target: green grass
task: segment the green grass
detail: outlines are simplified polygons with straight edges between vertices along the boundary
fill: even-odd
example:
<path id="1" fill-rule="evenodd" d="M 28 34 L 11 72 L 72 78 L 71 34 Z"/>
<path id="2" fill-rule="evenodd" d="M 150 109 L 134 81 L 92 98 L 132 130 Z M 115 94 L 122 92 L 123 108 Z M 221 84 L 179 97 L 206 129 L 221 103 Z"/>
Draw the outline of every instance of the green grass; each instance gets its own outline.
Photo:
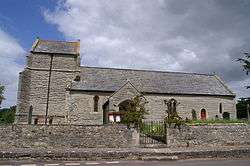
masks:
<path id="1" fill-rule="evenodd" d="M 218 119 L 209 119 L 207 120 L 192 120 L 186 123 L 188 125 L 202 125 L 217 124 L 240 124 L 238 123 L 243 124 L 250 124 L 250 121 L 248 120 L 231 119 L 230 120 Z"/>
<path id="2" fill-rule="evenodd" d="M 140 126 L 140 130 L 143 134 L 150 135 L 163 135 L 165 132 L 165 128 L 164 124 L 158 123 L 150 123 L 152 124 L 148 123 L 150 124 L 146 123 L 144 123 Z"/>

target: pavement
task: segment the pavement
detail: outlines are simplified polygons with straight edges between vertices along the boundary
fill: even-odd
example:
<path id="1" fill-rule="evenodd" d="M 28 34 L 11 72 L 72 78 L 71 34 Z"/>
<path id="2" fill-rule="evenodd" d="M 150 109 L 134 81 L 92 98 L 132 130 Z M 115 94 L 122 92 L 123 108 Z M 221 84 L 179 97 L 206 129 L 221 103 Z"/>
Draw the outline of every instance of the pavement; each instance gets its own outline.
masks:
<path id="1" fill-rule="evenodd" d="M 31 161 L 27 160 L 15 161 L 0 161 L 0 166 L 61 166 L 59 165 L 66 166 L 70 166 L 91 165 L 95 165 L 116 166 L 167 166 L 212 166 L 216 165 L 239 166 L 249 166 L 250 161 L 250 157 L 249 159 L 237 159 L 232 160 L 232 159 L 228 160 L 224 159 L 219 159 L 215 160 L 215 159 L 211 160 L 211 159 L 207 160 L 207 159 L 192 160 L 188 160 L 168 161 L 152 161 L 132 160 L 128 160 L 102 161 Z"/>
<path id="2" fill-rule="evenodd" d="M 42 160 L 69 160 L 75 161 L 86 160 L 128 160 L 132 160 L 159 161 L 172 161 L 184 159 L 213 158 L 250 158 L 250 146 L 230 146 L 220 147 L 216 146 L 212 147 L 208 147 L 199 147 L 177 148 L 94 148 L 80 149 L 76 148 L 72 149 L 31 149 L 29 148 L 0 150 L 0 160 L 27 160 L 31 159 Z"/>

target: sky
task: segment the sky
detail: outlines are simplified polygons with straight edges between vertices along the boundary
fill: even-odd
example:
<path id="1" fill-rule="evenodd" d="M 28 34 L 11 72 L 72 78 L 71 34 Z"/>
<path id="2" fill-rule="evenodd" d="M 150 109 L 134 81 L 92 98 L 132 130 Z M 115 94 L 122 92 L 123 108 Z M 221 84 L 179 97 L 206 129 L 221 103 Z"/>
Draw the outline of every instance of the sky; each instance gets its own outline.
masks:
<path id="1" fill-rule="evenodd" d="M 2 0 L 0 3 L 0 83 L 6 87 L 5 96 L 2 106 L 7 107 L 16 104 L 16 98 L 18 83 L 18 73 L 23 70 L 26 64 L 26 58 L 34 40 L 38 37 L 42 39 L 75 41 L 80 39 L 81 43 L 81 64 L 87 66 L 111 67 L 126 68 L 159 70 L 217 74 L 236 93 L 237 98 L 244 97 L 249 97 L 250 91 L 245 88 L 250 82 L 250 77 L 245 74 L 239 62 L 236 62 L 237 58 L 243 57 L 243 52 L 250 52 L 250 0 L 244 0 L 153 0 L 66 0 Z"/>

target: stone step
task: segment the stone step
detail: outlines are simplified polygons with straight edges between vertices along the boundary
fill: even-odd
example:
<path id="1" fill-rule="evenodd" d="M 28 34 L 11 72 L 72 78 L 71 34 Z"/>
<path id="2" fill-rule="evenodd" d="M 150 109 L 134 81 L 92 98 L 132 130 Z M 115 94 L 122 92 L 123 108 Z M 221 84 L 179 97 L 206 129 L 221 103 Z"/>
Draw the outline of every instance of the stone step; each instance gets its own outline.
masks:
<path id="1" fill-rule="evenodd" d="M 164 144 L 161 143 L 157 144 L 140 144 L 140 147 L 145 148 L 167 148 L 168 147 L 167 144 Z"/>

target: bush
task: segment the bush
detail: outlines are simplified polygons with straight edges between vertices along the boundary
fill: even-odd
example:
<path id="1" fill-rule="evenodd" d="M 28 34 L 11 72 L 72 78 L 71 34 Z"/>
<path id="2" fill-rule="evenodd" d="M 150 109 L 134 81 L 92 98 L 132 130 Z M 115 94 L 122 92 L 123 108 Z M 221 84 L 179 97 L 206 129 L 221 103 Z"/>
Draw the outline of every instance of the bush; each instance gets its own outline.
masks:
<path id="1" fill-rule="evenodd" d="M 130 129 L 131 125 L 132 125 L 137 128 L 142 124 L 142 120 L 143 120 L 145 115 L 149 113 L 148 112 L 145 108 L 145 106 L 146 102 L 142 101 L 142 98 L 139 96 L 135 96 L 137 97 L 134 97 L 125 109 L 123 113 L 123 117 L 121 122 L 124 124 L 126 124 Z"/>

